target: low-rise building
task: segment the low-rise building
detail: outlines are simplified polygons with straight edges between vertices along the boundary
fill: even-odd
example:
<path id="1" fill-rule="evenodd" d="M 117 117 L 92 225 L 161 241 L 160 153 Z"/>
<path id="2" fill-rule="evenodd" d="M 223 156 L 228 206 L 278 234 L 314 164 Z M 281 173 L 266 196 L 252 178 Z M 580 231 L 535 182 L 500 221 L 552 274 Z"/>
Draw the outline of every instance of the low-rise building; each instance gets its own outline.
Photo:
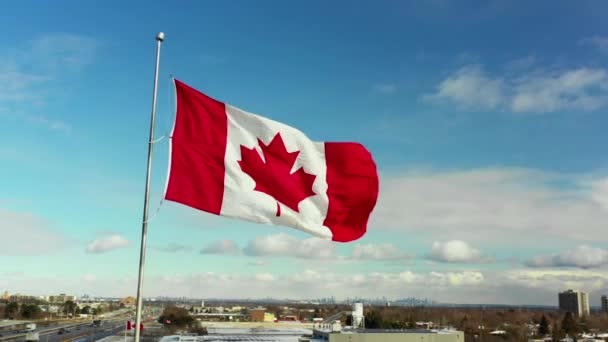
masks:
<path id="1" fill-rule="evenodd" d="M 261 307 L 257 307 L 259 308 L 254 308 L 249 310 L 249 312 L 250 320 L 254 322 L 264 322 L 265 318 L 266 309 Z"/>
<path id="2" fill-rule="evenodd" d="M 416 329 L 358 329 L 338 331 L 322 330 L 314 329 L 311 341 L 348 342 L 464 342 L 464 333 L 460 331 L 447 331 Z"/>
<path id="3" fill-rule="evenodd" d="M 75 301 L 75 299 L 76 297 L 72 295 L 60 294 L 58 295 L 52 295 L 48 296 L 48 302 L 54 304 L 62 304 L 68 301 Z"/>

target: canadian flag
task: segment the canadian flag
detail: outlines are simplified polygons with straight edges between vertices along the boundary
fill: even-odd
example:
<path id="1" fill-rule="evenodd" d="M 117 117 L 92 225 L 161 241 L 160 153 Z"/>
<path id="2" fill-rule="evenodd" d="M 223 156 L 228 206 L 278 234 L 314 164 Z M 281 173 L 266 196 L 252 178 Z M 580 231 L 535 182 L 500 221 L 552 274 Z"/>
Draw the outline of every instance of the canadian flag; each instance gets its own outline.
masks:
<path id="1" fill-rule="evenodd" d="M 378 193 L 378 178 L 375 164 L 369 152 L 361 144 L 336 142 L 313 142 L 298 130 L 289 126 L 242 110 L 209 97 L 179 81 L 175 80 L 176 94 L 176 117 L 170 141 L 169 170 L 165 194 L 166 199 L 214 214 L 257 222 L 293 227 L 320 237 L 342 242 L 358 239 L 365 233 L 369 216 L 375 205 Z"/>

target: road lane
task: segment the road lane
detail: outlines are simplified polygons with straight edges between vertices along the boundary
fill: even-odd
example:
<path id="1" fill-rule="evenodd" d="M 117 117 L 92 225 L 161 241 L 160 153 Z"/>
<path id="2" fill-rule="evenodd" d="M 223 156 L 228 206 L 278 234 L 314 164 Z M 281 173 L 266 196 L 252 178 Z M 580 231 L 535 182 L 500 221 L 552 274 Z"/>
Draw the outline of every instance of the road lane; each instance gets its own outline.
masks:
<path id="1" fill-rule="evenodd" d="M 36 330 L 39 334 L 39 342 L 57 342 L 70 341 L 76 339 L 84 341 L 95 341 L 112 334 L 117 334 L 124 330 L 126 322 L 126 319 L 118 318 L 120 319 L 114 319 L 102 321 L 102 325 L 94 327 L 91 322 L 78 324 L 66 324 L 41 328 Z M 25 334 L 16 338 L 10 339 L 10 342 L 25 342 Z M 59 328 L 64 328 L 65 332 L 59 334 Z"/>

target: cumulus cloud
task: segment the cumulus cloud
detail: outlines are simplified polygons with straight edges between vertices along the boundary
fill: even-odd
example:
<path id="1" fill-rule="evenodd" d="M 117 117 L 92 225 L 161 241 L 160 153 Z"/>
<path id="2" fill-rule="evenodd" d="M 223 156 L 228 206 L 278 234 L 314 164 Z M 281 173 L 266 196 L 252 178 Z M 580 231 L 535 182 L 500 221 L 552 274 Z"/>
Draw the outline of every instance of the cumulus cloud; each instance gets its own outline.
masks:
<path id="1" fill-rule="evenodd" d="M 447 101 L 455 103 L 467 109 L 491 110 L 496 108 L 504 102 L 504 82 L 500 79 L 494 78 L 487 74 L 480 65 L 469 65 L 463 67 L 445 79 L 438 85 L 436 93 L 425 96 L 424 99 L 428 101 L 437 102 Z"/>
<path id="2" fill-rule="evenodd" d="M 608 73 L 605 69 L 584 67 L 572 69 L 552 71 L 539 70 L 531 71 L 521 69 L 518 74 L 516 69 L 513 74 L 501 76 L 488 74 L 481 65 L 469 65 L 461 68 L 440 82 L 435 93 L 423 96 L 424 100 L 437 103 L 450 103 L 455 104 L 467 110 L 479 111 L 488 110 L 501 110 L 519 113 L 543 113 L 567 110 L 592 111 L 608 105 Z"/>
<path id="3" fill-rule="evenodd" d="M 239 248 L 236 243 L 232 240 L 220 240 L 211 243 L 205 247 L 199 252 L 202 254 L 235 254 L 239 253 Z"/>
<path id="4" fill-rule="evenodd" d="M 430 232 L 447 240 L 458 239 L 468 241 L 521 241 L 522 233 L 532 237 L 541 235 L 545 238 L 571 239 L 577 241 L 608 241 L 608 236 L 597 233 L 605 230 L 605 224 L 608 220 L 608 192 L 604 185 L 608 178 L 600 177 L 590 182 L 583 176 L 553 174 L 531 169 L 486 168 L 460 171 L 411 171 L 398 176 L 383 176 L 378 204 L 372 216 L 371 227 L 410 233 L 426 234 Z"/>
<path id="5" fill-rule="evenodd" d="M 44 255 L 58 251 L 67 246 L 70 239 L 65 235 L 59 231 L 53 228 L 51 223 L 46 220 L 31 213 L 15 211 L 0 208 L 0 236 L 6 237 L 5 241 L 11 241 L 3 243 L 0 249 L 0 255 L 8 256 L 27 255 Z"/>
<path id="6" fill-rule="evenodd" d="M 608 104 L 608 72 L 603 69 L 580 68 L 556 73 L 552 73 L 541 75 L 523 76 L 514 83 L 514 93 L 510 102 L 511 110 L 515 112 L 553 112 L 568 109 L 590 111 L 598 109 Z"/>
<path id="7" fill-rule="evenodd" d="M 584 269 L 608 265 L 608 250 L 607 250 L 586 245 L 580 245 L 573 249 L 560 254 L 537 256 L 527 261 L 526 265 L 533 267 L 578 267 Z"/>
<path id="8" fill-rule="evenodd" d="M 353 247 L 351 255 L 351 258 L 357 260 L 392 260 L 407 259 L 413 257 L 408 254 L 401 251 L 392 244 L 390 243 L 383 243 L 381 244 L 358 244 Z"/>
<path id="9" fill-rule="evenodd" d="M 121 235 L 117 234 L 113 234 L 93 241 L 88 244 L 86 248 L 86 252 L 96 254 L 105 253 L 114 250 L 128 247 L 131 243 Z"/>
<path id="10" fill-rule="evenodd" d="M 429 256 L 430 259 L 441 262 L 456 263 L 469 263 L 482 261 L 482 253 L 478 250 L 474 248 L 464 241 L 460 240 L 450 240 L 452 241 L 440 242 L 434 242 Z"/>
<path id="11" fill-rule="evenodd" d="M 317 238 L 311 238 L 300 240 L 292 236 L 283 233 L 271 235 L 260 237 L 250 241 L 244 249 L 245 254 L 251 256 L 292 257 L 306 259 L 322 259 L 335 258 L 336 256 L 334 243 L 330 241 Z"/>

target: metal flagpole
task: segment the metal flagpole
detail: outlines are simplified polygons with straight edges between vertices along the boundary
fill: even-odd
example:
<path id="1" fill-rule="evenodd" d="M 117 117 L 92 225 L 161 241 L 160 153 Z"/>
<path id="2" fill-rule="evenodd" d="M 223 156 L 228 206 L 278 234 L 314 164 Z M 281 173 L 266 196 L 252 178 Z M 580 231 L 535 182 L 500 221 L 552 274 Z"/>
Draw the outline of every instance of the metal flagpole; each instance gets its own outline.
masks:
<path id="1" fill-rule="evenodd" d="M 151 171 L 153 147 L 155 122 L 157 98 L 158 80 L 160 57 L 160 52 L 161 44 L 164 40 L 165 36 L 163 32 L 159 32 L 156 37 L 157 44 L 156 55 L 155 73 L 154 78 L 153 95 L 151 119 L 149 139 L 148 145 L 149 145 L 147 164 L 147 168 L 144 203 L 142 229 L 142 233 L 138 279 L 136 311 L 135 342 L 140 342 L 140 333 L 143 296 L 142 292 L 143 285 L 146 245 L 148 217 L 148 207 L 150 188 Z"/>

